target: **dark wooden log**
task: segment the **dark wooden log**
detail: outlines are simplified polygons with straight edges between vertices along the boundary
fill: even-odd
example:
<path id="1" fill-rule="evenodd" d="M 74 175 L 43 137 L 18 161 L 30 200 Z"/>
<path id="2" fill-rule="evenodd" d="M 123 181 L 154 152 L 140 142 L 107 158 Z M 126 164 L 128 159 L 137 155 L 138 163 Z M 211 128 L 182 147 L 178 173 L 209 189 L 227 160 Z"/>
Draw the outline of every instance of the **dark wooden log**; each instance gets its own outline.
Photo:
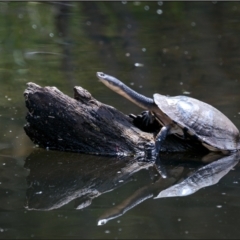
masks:
<path id="1" fill-rule="evenodd" d="M 153 134 L 144 132 L 134 126 L 132 118 L 122 113 L 113 107 L 102 103 L 93 98 L 89 92 L 81 87 L 74 87 L 74 98 L 69 97 L 60 91 L 55 87 L 41 87 L 31 82 L 27 84 L 27 88 L 24 92 L 26 107 L 29 109 L 26 117 L 27 123 L 24 127 L 25 132 L 34 143 L 44 148 L 65 151 L 81 152 L 85 153 L 107 155 L 117 155 L 124 156 L 137 155 L 144 156 L 145 152 L 145 145 L 147 142 L 154 143 L 154 138 Z M 160 151 L 165 152 L 179 152 L 189 150 L 203 149 L 197 144 L 191 141 L 182 140 L 174 136 L 168 136 Z"/>

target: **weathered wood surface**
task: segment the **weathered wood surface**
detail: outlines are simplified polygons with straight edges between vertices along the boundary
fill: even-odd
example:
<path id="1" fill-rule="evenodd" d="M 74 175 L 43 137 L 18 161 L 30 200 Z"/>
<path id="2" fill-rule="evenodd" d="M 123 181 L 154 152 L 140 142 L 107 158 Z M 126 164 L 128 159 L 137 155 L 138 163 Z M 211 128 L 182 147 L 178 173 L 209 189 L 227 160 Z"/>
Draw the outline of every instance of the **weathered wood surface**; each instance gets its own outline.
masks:
<path id="1" fill-rule="evenodd" d="M 31 82 L 27 84 L 27 88 L 24 92 L 26 107 L 29 109 L 26 117 L 27 123 L 24 127 L 26 133 L 33 142 L 41 147 L 50 149 L 106 155 L 144 155 L 145 153 L 145 144 L 148 142 L 154 143 L 154 138 L 153 134 L 144 132 L 134 126 L 133 121 L 130 117 L 122 113 L 113 107 L 102 103 L 93 98 L 89 92 L 81 87 L 74 87 L 74 98 L 69 97 L 60 91 L 55 87 L 41 87 Z M 168 136 L 160 151 L 165 152 L 177 152 L 189 150 L 203 149 L 193 142 L 182 140 L 174 136 Z"/>

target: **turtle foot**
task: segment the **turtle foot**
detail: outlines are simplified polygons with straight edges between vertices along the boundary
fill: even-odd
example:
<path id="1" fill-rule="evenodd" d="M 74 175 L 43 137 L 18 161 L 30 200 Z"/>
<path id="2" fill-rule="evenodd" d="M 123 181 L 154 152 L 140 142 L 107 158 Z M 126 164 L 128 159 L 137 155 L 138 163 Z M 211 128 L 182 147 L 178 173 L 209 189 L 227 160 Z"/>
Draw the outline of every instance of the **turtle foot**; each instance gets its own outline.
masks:
<path id="1" fill-rule="evenodd" d="M 152 112 L 148 111 L 144 111 L 142 112 L 141 113 L 142 119 L 144 124 L 147 126 L 151 124 L 153 124 L 153 123 L 155 119 L 154 115 L 150 113 Z"/>
<path id="2" fill-rule="evenodd" d="M 159 152 L 156 147 L 156 144 L 149 142 L 145 144 L 145 159 L 146 161 L 150 161 L 154 162 L 154 166 L 157 171 L 162 178 L 167 178 L 167 173 L 166 169 L 164 165 L 161 161 L 159 154 Z"/>
<path id="3" fill-rule="evenodd" d="M 143 111 L 141 114 L 137 115 L 131 114 L 127 115 L 132 119 L 134 125 L 143 131 L 148 132 L 155 132 L 160 130 L 160 126 L 158 122 L 154 116 L 148 111 Z"/>
<path id="4" fill-rule="evenodd" d="M 155 161 L 158 155 L 157 151 L 156 150 L 155 144 L 150 142 L 149 142 L 145 144 L 145 153 L 146 159 L 150 160 L 154 160 Z"/>

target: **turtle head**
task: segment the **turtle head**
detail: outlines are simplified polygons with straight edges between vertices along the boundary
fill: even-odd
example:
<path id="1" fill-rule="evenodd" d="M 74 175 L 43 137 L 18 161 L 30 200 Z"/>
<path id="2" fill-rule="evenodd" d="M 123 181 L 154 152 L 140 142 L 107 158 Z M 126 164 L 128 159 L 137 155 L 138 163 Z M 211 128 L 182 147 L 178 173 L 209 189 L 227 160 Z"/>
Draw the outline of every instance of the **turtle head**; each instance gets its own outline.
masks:
<path id="1" fill-rule="evenodd" d="M 123 85 L 121 81 L 120 81 L 114 77 L 106 74 L 102 72 L 97 72 L 96 75 L 101 82 L 109 88 L 118 93 L 121 94 L 120 91 L 121 85 Z"/>
<path id="2" fill-rule="evenodd" d="M 147 109 L 149 110 L 153 108 L 155 109 L 156 107 L 153 100 L 154 99 L 148 98 L 136 92 L 127 86 L 115 77 L 108 75 L 102 72 L 97 72 L 96 75 L 102 83 L 115 92 L 131 101 L 135 104 L 142 108 Z"/>

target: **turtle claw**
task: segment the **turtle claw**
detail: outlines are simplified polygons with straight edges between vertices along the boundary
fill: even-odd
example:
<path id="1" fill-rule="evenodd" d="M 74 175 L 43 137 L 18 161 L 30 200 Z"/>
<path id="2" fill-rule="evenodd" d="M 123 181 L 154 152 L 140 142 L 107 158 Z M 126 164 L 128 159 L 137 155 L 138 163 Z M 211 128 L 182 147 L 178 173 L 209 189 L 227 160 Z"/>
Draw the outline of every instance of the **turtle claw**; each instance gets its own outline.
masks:
<path id="1" fill-rule="evenodd" d="M 143 118 L 143 123 L 147 126 L 153 123 L 155 119 L 155 118 L 150 111 L 143 111 L 142 113 L 141 111 L 142 120 Z"/>
<path id="2" fill-rule="evenodd" d="M 143 131 L 152 133 L 158 131 L 159 131 L 160 127 L 159 123 L 154 116 L 155 115 L 152 115 L 150 111 L 143 111 L 142 113 L 138 115 L 131 114 L 127 115 L 132 119 L 132 123 L 138 128 Z"/>
<path id="3" fill-rule="evenodd" d="M 146 159 L 150 160 L 154 160 L 155 159 L 157 154 L 155 144 L 150 142 L 149 142 L 145 144 L 145 153 Z"/>
<path id="4" fill-rule="evenodd" d="M 148 113 L 148 111 L 145 111 L 141 113 L 142 121 L 144 124 L 144 125 L 148 126 L 150 121 Z"/>

